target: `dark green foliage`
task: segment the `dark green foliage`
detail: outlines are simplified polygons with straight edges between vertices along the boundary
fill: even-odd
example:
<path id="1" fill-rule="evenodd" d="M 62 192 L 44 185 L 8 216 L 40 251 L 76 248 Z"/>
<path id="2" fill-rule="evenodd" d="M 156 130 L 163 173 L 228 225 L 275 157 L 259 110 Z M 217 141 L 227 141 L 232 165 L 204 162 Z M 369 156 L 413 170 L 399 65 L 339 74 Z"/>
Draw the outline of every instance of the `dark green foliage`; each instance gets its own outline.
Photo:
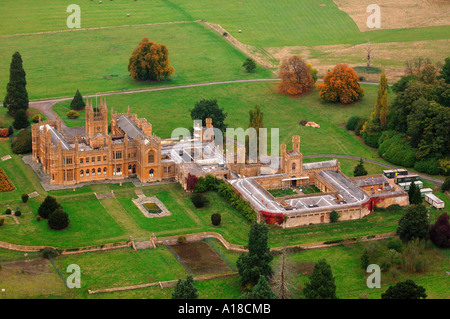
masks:
<path id="1" fill-rule="evenodd" d="M 369 255 L 367 249 L 364 249 L 363 254 L 361 256 L 361 266 L 364 271 L 366 271 L 367 268 L 370 264 Z"/>
<path id="2" fill-rule="evenodd" d="M 235 190 L 232 185 L 221 180 L 217 188 L 218 194 L 223 198 L 235 208 L 246 218 L 250 221 L 256 221 L 256 213 L 247 201 L 242 198 Z"/>
<path id="3" fill-rule="evenodd" d="M 29 197 L 29 195 L 27 194 L 22 194 L 21 198 L 22 198 L 23 203 L 26 203 L 28 201 Z"/>
<path id="4" fill-rule="evenodd" d="M 382 157 L 390 162 L 401 166 L 408 167 L 413 167 L 416 160 L 415 154 L 417 149 L 412 148 L 407 140 L 405 135 L 400 134 L 396 134 L 395 136 L 386 140 L 382 143 L 378 149 L 378 154 Z"/>
<path id="5" fill-rule="evenodd" d="M 251 291 L 253 287 L 257 284 L 261 275 L 269 279 L 272 275 L 272 270 L 270 264 L 273 258 L 273 257 L 267 244 L 268 238 L 268 228 L 266 224 L 262 223 L 253 222 L 251 226 L 247 248 L 248 248 L 248 253 L 244 253 L 239 256 L 236 264 L 240 277 L 240 283 L 246 291 Z"/>
<path id="6" fill-rule="evenodd" d="M 442 67 L 440 74 L 440 78 L 444 79 L 444 81 L 448 84 L 450 84 L 450 57 L 447 57 L 445 60 L 445 62 Z"/>
<path id="7" fill-rule="evenodd" d="M 12 210 L 9 208 L 7 208 L 5 212 L 6 215 L 11 215 Z"/>
<path id="8" fill-rule="evenodd" d="M 444 193 L 445 192 L 450 190 L 450 176 L 447 176 L 445 180 L 441 187 L 441 189 Z"/>
<path id="9" fill-rule="evenodd" d="M 354 174 L 354 177 L 362 176 L 366 176 L 368 173 L 364 166 L 362 158 L 361 158 L 359 163 L 355 166 L 353 174 Z"/>
<path id="10" fill-rule="evenodd" d="M 399 267 L 402 263 L 402 256 L 400 253 L 393 249 L 389 249 L 378 261 L 379 264 L 382 271 L 387 271 L 393 267 Z"/>
<path id="11" fill-rule="evenodd" d="M 381 299 L 426 299 L 427 296 L 425 288 L 416 284 L 411 280 L 405 280 L 407 281 L 400 282 L 394 285 L 389 287 L 386 292 L 381 295 Z"/>
<path id="12" fill-rule="evenodd" d="M 15 211 L 14 215 L 17 217 L 20 217 L 22 214 L 20 210 L 16 210 L 18 211 Z"/>
<path id="13" fill-rule="evenodd" d="M 10 127 L 9 125 L 8 132 L 9 136 L 13 135 L 14 133 L 14 129 L 12 125 Z"/>
<path id="14" fill-rule="evenodd" d="M 211 221 L 214 226 L 216 226 L 220 225 L 221 221 L 221 214 L 217 213 L 215 213 L 211 215 Z"/>
<path id="15" fill-rule="evenodd" d="M 402 250 L 403 244 L 401 240 L 397 238 L 393 238 L 389 240 L 387 244 L 387 248 L 390 249 L 394 250 L 398 252 L 401 252 Z"/>
<path id="16" fill-rule="evenodd" d="M 340 216 L 339 217 L 339 213 L 334 210 L 330 212 L 330 222 L 333 223 L 337 222 Z"/>
<path id="17" fill-rule="evenodd" d="M 32 151 L 32 135 L 30 131 L 28 130 L 22 129 L 24 130 L 19 131 L 17 135 L 12 139 L 11 145 L 12 151 L 16 154 L 23 154 L 28 153 Z"/>
<path id="18" fill-rule="evenodd" d="M 307 299 L 337 299 L 336 292 L 335 277 L 333 276 L 331 266 L 327 263 L 325 259 L 323 259 L 316 263 L 312 274 L 310 277 L 310 281 L 306 284 L 303 293 Z"/>
<path id="19" fill-rule="evenodd" d="M 404 242 L 407 242 L 414 239 L 423 239 L 427 238 L 430 227 L 425 206 L 421 204 L 417 205 L 411 205 L 407 207 L 406 212 L 400 219 L 398 227 L 396 232 Z"/>
<path id="20" fill-rule="evenodd" d="M 382 128 L 378 121 L 368 121 L 362 133 L 362 136 L 365 143 L 370 146 L 376 148 L 379 146 L 378 143 L 380 138 L 382 134 Z"/>
<path id="21" fill-rule="evenodd" d="M 85 107 L 85 103 L 83 100 L 82 96 L 79 91 L 80 90 L 77 90 L 75 95 L 72 101 L 71 100 L 70 108 L 73 110 L 83 110 Z"/>
<path id="22" fill-rule="evenodd" d="M 172 294 L 172 299 L 197 299 L 199 295 L 197 289 L 194 285 L 194 280 L 192 276 L 193 275 L 189 275 L 183 280 L 184 279 L 179 279 Z"/>
<path id="23" fill-rule="evenodd" d="M 242 66 L 245 68 L 248 73 L 249 73 L 253 72 L 256 68 L 256 64 L 254 60 L 250 58 L 247 58 L 244 62 Z"/>
<path id="24" fill-rule="evenodd" d="M 250 292 L 244 293 L 241 297 L 241 299 L 276 299 L 276 294 L 272 291 L 271 287 L 265 277 L 266 276 L 260 276 L 260 277 L 257 283 Z"/>
<path id="25" fill-rule="evenodd" d="M 43 218 L 48 219 L 51 214 L 57 209 L 61 206 L 60 205 L 56 200 L 55 198 L 49 195 L 48 195 L 40 206 L 38 210 L 38 214 Z"/>
<path id="26" fill-rule="evenodd" d="M 61 207 L 58 207 L 54 212 L 49 215 L 48 222 L 48 226 L 52 229 L 56 230 L 60 230 L 65 228 L 69 226 L 70 221 L 67 213 L 63 211 Z"/>
<path id="27" fill-rule="evenodd" d="M 424 160 L 418 161 L 414 164 L 414 169 L 420 172 L 423 172 L 431 175 L 435 175 L 439 174 L 440 170 L 439 162 L 437 158 L 429 158 Z"/>
<path id="28" fill-rule="evenodd" d="M 361 119 L 359 116 L 351 116 L 348 120 L 346 124 L 346 129 L 349 130 L 354 131 L 356 127 L 356 126 Z"/>
<path id="29" fill-rule="evenodd" d="M 205 177 L 201 177 L 197 179 L 196 185 L 194 189 L 194 192 L 201 193 L 208 191 L 217 191 L 217 188 L 221 181 L 220 182 L 217 178 L 210 174 L 209 174 Z"/>
<path id="30" fill-rule="evenodd" d="M 429 236 L 432 242 L 437 246 L 441 248 L 450 248 L 450 228 L 449 217 L 446 212 L 438 217 L 436 223 L 431 226 Z"/>
<path id="31" fill-rule="evenodd" d="M 214 127 L 220 129 L 224 133 L 226 129 L 225 119 L 228 114 L 222 109 L 218 107 L 217 99 L 202 99 L 196 103 L 194 107 L 190 112 L 192 120 L 202 120 L 202 126 L 207 126 L 205 121 L 207 117 L 212 119 L 212 123 Z"/>
<path id="32" fill-rule="evenodd" d="M 420 189 L 414 182 L 412 182 L 408 191 L 409 200 L 410 204 L 420 204 L 422 203 L 422 199 Z"/>
<path id="33" fill-rule="evenodd" d="M 354 130 L 356 135 L 359 136 L 360 136 L 361 132 L 362 129 L 367 120 L 368 119 L 361 118 L 357 123 Z"/>
<path id="34" fill-rule="evenodd" d="M 207 197 L 200 193 L 195 193 L 191 195 L 191 201 L 194 205 L 197 208 L 201 208 L 207 206 L 209 203 L 209 201 Z"/>
<path id="35" fill-rule="evenodd" d="M 12 60 L 10 66 L 10 75 L 9 82 L 7 85 L 7 93 L 5 97 L 3 102 L 3 106 L 8 109 L 8 113 L 12 116 L 14 116 L 18 110 L 22 110 L 27 111 L 29 104 L 28 94 L 26 88 L 26 73 L 23 68 L 23 64 L 21 56 L 19 52 L 15 52 L 12 57 Z"/>
<path id="36" fill-rule="evenodd" d="M 20 109 L 15 112 L 15 115 L 13 123 L 13 127 L 16 129 L 21 129 L 25 128 L 29 126 L 28 118 L 25 110 Z"/>

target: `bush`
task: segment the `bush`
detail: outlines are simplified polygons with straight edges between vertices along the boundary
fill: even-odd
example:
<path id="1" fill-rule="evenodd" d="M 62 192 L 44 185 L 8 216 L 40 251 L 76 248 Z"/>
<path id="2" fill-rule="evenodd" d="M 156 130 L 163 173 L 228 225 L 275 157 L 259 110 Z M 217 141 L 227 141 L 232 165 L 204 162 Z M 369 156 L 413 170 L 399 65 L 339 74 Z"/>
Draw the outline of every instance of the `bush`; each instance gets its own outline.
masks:
<path id="1" fill-rule="evenodd" d="M 378 143 L 382 134 L 382 129 L 380 125 L 378 123 L 369 121 L 366 124 L 362 134 L 363 139 L 366 144 L 372 147 L 376 148 L 380 147 Z"/>
<path id="2" fill-rule="evenodd" d="M 403 245 L 402 241 L 398 238 L 393 238 L 388 241 L 387 246 L 388 249 L 398 251 L 396 252 L 401 252 L 402 250 Z"/>
<path id="3" fill-rule="evenodd" d="M 389 249 L 386 254 L 384 254 L 382 258 L 381 257 L 379 261 L 381 270 L 383 271 L 387 271 L 388 270 L 392 267 L 396 267 L 401 266 L 402 262 L 402 257 L 400 253 L 393 249 Z"/>
<path id="4" fill-rule="evenodd" d="M 0 226 L 3 226 L 5 218 L 4 217 L 0 217 Z"/>
<path id="5" fill-rule="evenodd" d="M 17 129 L 21 129 L 25 128 L 29 126 L 28 118 L 25 110 L 20 109 L 20 110 L 17 111 L 14 117 L 13 126 L 13 127 Z"/>
<path id="6" fill-rule="evenodd" d="M 207 197 L 200 193 L 194 193 L 191 197 L 191 201 L 194 205 L 196 208 L 200 208 L 204 207 L 209 204 L 209 201 Z"/>
<path id="7" fill-rule="evenodd" d="M 7 208 L 9 209 L 6 209 L 5 214 L 7 215 L 11 215 L 11 211 L 12 213 L 11 209 Z"/>
<path id="8" fill-rule="evenodd" d="M 349 118 L 346 124 L 346 129 L 349 130 L 354 131 L 356 127 L 356 126 L 361 119 L 359 116 L 353 116 Z"/>
<path id="9" fill-rule="evenodd" d="M 54 211 L 54 212 L 50 214 L 48 221 L 48 226 L 52 229 L 56 230 L 60 230 L 65 228 L 69 226 L 70 221 L 69 220 L 68 214 L 65 212 L 60 208 L 59 208 Z"/>
<path id="10" fill-rule="evenodd" d="M 85 108 L 85 103 L 83 100 L 82 96 L 79 91 L 80 90 L 77 90 L 75 95 L 72 101 L 71 100 L 70 108 L 73 110 L 81 110 Z M 69 116 L 68 114 L 67 116 Z"/>
<path id="11" fill-rule="evenodd" d="M 17 217 L 20 217 L 22 214 L 20 210 L 16 210 L 18 211 L 15 211 L 14 215 Z"/>
<path id="12" fill-rule="evenodd" d="M 0 137 L 7 137 L 11 134 L 9 134 L 9 129 L 7 128 L 2 128 L 4 129 L 0 129 Z"/>
<path id="13" fill-rule="evenodd" d="M 33 114 L 32 121 L 34 123 L 38 123 L 40 118 L 41 118 L 41 115 L 39 114 L 35 114 L 34 116 Z"/>
<path id="14" fill-rule="evenodd" d="M 30 153 L 32 150 L 32 135 L 30 131 L 28 130 L 22 130 L 18 132 L 17 136 L 12 139 L 11 145 L 12 151 L 16 154 L 21 154 Z"/>
<path id="15" fill-rule="evenodd" d="M 36 218 L 37 222 L 40 222 L 41 221 L 41 217 L 38 215 Z"/>
<path id="16" fill-rule="evenodd" d="M 400 219 L 398 224 L 397 233 L 404 242 L 407 242 L 416 239 L 425 239 L 428 235 L 430 227 L 427 215 L 427 209 L 421 204 L 417 205 L 409 205 L 406 210 L 406 212 Z"/>
<path id="17" fill-rule="evenodd" d="M 378 154 L 385 159 L 391 163 L 406 167 L 413 167 L 416 160 L 415 154 L 417 150 L 411 147 L 410 143 L 405 139 L 404 135 L 398 134 L 386 140 L 379 146 L 378 150 Z"/>
<path id="18" fill-rule="evenodd" d="M 330 212 L 330 222 L 334 223 L 338 221 L 339 217 L 339 213 L 334 210 Z"/>
<path id="19" fill-rule="evenodd" d="M 441 187 L 441 190 L 444 192 L 450 190 L 450 175 L 448 178 L 447 176 L 444 182 Z"/>
<path id="20" fill-rule="evenodd" d="M 211 215 L 211 221 L 214 226 L 216 226 L 220 225 L 221 221 L 221 214 L 217 213 L 215 213 Z"/>
<path id="21" fill-rule="evenodd" d="M 74 119 L 79 117 L 79 113 L 73 110 L 71 110 L 66 113 L 66 114 L 68 118 L 70 118 Z"/>
<path id="22" fill-rule="evenodd" d="M 59 256 L 59 252 L 55 249 L 51 247 L 46 247 L 40 251 L 42 257 L 47 259 L 54 258 L 58 256 Z"/>
<path id="23" fill-rule="evenodd" d="M 248 73 L 252 73 L 256 68 L 256 64 L 254 60 L 250 58 L 247 58 L 244 62 L 242 66 L 245 68 Z"/>
<path id="24" fill-rule="evenodd" d="M 177 241 L 179 244 L 183 244 L 186 240 L 186 237 L 184 236 L 179 236 L 177 240 Z"/>
<path id="25" fill-rule="evenodd" d="M 445 214 L 440 215 L 436 222 L 436 223 L 431 226 L 429 236 L 432 242 L 437 246 L 441 248 L 450 248 L 450 228 L 449 217 L 447 213 L 443 213 Z"/>
<path id="26" fill-rule="evenodd" d="M 22 198 L 23 203 L 26 203 L 28 201 L 29 197 L 29 195 L 27 194 L 22 194 L 21 198 Z"/>
<path id="27" fill-rule="evenodd" d="M 355 127 L 355 131 L 354 129 L 356 135 L 359 136 L 361 135 L 361 131 L 363 127 L 367 120 L 368 119 L 361 118 L 357 123 Z"/>
<path id="28" fill-rule="evenodd" d="M 434 158 L 429 158 L 429 159 L 418 161 L 414 164 L 414 169 L 418 170 L 417 171 L 426 173 L 431 175 L 435 175 L 439 174 L 440 170 L 440 168 L 438 159 Z"/>
<path id="29" fill-rule="evenodd" d="M 48 195 L 40 206 L 38 210 L 38 214 L 44 219 L 48 219 L 51 214 L 57 209 L 61 206 L 60 205 L 56 200 L 54 197 Z"/>

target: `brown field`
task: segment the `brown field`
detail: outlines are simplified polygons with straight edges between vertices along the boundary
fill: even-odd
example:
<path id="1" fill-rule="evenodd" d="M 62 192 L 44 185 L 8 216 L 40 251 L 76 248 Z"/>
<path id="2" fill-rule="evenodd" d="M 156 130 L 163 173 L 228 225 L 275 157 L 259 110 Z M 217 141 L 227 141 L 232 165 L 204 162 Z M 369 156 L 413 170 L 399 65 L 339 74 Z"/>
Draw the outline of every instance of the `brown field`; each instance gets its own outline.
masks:
<path id="1" fill-rule="evenodd" d="M 381 29 L 391 29 L 436 26 L 448 25 L 450 20 L 450 1 L 446 0 L 380 0 L 376 1 L 370 0 L 333 0 L 339 9 L 347 13 L 355 22 L 361 31 L 365 31 L 372 30 L 367 27 L 366 21 L 370 14 L 366 12 L 367 6 L 371 4 L 376 4 L 380 6 L 381 14 Z"/>

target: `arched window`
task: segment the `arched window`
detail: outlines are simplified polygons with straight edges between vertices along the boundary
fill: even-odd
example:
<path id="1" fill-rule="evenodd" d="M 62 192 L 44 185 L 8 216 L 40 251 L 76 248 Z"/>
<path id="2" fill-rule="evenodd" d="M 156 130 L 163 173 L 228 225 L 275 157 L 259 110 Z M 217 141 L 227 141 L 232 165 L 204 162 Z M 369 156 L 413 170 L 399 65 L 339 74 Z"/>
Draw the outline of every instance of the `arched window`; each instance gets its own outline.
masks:
<path id="1" fill-rule="evenodd" d="M 148 155 L 148 163 L 154 163 L 155 159 L 154 152 L 152 151 L 150 151 Z"/>
<path id="2" fill-rule="evenodd" d="M 296 164 L 294 163 L 292 163 L 292 170 L 295 170 L 296 168 Z"/>
<path id="3" fill-rule="evenodd" d="M 96 175 L 101 176 L 101 168 L 97 168 L 99 169 L 97 170 L 98 174 Z"/>
<path id="4" fill-rule="evenodd" d="M 83 178 L 84 176 L 84 170 L 81 170 L 80 173 L 80 177 Z"/>
<path id="5" fill-rule="evenodd" d="M 129 173 L 133 170 L 132 169 L 131 163 L 128 167 L 128 171 Z"/>
<path id="6" fill-rule="evenodd" d="M 105 166 L 103 169 L 103 174 L 106 175 L 107 173 L 107 169 Z"/>
<path id="7" fill-rule="evenodd" d="M 92 177 L 95 177 L 95 168 L 93 168 L 92 171 Z"/>
<path id="8" fill-rule="evenodd" d="M 87 177 L 91 176 L 88 174 L 90 173 L 89 169 L 86 169 L 86 177 Z"/>
<path id="9" fill-rule="evenodd" d="M 153 177 L 154 171 L 153 169 L 150 169 L 149 173 L 150 177 Z"/>

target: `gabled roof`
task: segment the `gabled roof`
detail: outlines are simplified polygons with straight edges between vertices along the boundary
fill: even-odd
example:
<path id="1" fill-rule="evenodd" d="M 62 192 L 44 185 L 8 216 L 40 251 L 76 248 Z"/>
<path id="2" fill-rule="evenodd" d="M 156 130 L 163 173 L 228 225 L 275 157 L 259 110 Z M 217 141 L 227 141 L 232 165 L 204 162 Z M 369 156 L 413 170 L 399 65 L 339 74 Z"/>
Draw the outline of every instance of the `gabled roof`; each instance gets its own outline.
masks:
<path id="1" fill-rule="evenodd" d="M 120 115 L 117 120 L 117 124 L 127 135 L 129 139 L 134 140 L 139 136 L 146 137 L 146 134 L 138 127 L 134 121 L 127 116 L 123 115 Z"/>

